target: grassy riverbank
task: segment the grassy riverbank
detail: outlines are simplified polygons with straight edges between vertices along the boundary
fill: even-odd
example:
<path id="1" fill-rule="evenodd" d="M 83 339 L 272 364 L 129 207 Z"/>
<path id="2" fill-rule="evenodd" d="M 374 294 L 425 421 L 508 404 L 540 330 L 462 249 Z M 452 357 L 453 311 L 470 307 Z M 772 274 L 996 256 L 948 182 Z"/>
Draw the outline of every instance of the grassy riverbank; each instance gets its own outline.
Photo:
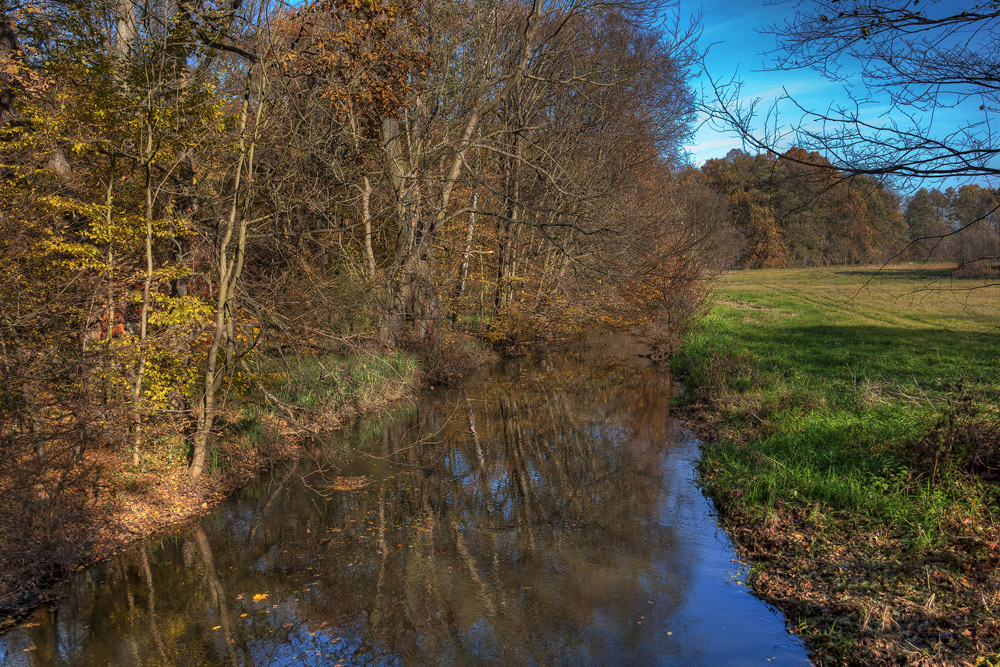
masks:
<path id="1" fill-rule="evenodd" d="M 849 268 L 749 271 L 733 273 L 721 279 L 714 307 L 674 361 L 674 370 L 686 379 L 696 425 L 718 445 L 705 450 L 702 469 L 705 486 L 719 506 L 722 521 L 754 565 L 749 580 L 760 595 L 782 609 L 797 632 L 807 639 L 820 664 L 972 664 L 981 657 L 998 664 L 1000 649 L 1000 543 L 1000 371 L 1000 288 L 979 281 L 941 279 L 942 267 L 900 267 L 881 271 Z"/>
<path id="2" fill-rule="evenodd" d="M 291 358 L 279 364 L 275 359 L 250 370 L 255 388 L 229 398 L 221 408 L 207 473 L 196 487 L 190 483 L 182 422 L 162 423 L 151 429 L 139 466 L 132 466 L 128 449 L 92 445 L 72 470 L 70 480 L 50 480 L 25 500 L 32 507 L 7 503 L 0 507 L 0 629 L 20 613 L 44 601 L 53 593 L 51 585 L 75 570 L 157 532 L 200 515 L 235 489 L 276 463 L 294 455 L 303 436 L 335 427 L 412 394 L 422 374 L 417 357 L 392 350 Z M 2 480 L 6 486 L 18 480 Z M 51 488 L 61 489 L 56 497 Z"/>

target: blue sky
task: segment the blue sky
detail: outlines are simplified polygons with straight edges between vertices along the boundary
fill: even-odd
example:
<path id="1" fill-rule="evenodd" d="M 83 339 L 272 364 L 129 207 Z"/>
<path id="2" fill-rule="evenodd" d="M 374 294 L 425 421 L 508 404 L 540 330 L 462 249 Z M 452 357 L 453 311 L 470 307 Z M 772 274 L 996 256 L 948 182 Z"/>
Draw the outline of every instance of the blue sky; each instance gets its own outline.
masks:
<path id="1" fill-rule="evenodd" d="M 796 95 L 825 88 L 832 94 L 838 94 L 837 87 L 813 73 L 791 72 L 785 73 L 761 72 L 768 60 L 767 52 L 775 48 L 773 36 L 760 34 L 763 27 L 792 15 L 794 8 L 790 5 L 765 5 L 763 0 L 682 0 L 682 10 L 692 13 L 702 11 L 702 34 L 699 46 L 703 50 L 708 49 L 706 68 L 715 80 L 724 81 L 736 75 L 744 82 L 744 95 L 761 98 L 768 108 L 781 94 L 783 85 Z M 724 156 L 730 149 L 742 147 L 742 143 L 736 135 L 706 123 L 698 128 L 688 149 L 695 164 L 701 165 L 705 160 Z M 695 81 L 696 92 L 709 94 L 707 77 L 699 76 Z"/>
<path id="2" fill-rule="evenodd" d="M 771 61 L 770 53 L 776 49 L 774 37 L 760 32 L 766 26 L 792 18 L 799 3 L 767 0 L 682 0 L 681 12 L 691 15 L 702 11 L 702 35 L 699 48 L 708 50 L 706 68 L 716 80 L 726 81 L 735 76 L 743 82 L 742 100 L 760 98 L 758 111 L 766 112 L 786 92 L 805 108 L 820 111 L 839 105 L 851 105 L 843 82 L 831 82 L 812 70 L 779 72 L 763 71 Z M 743 147 L 736 133 L 704 123 L 699 127 L 687 148 L 695 165 L 702 165 L 705 160 L 724 156 L 730 149 Z M 934 116 L 935 131 L 943 132 L 953 131 L 962 125 L 982 117 L 977 103 L 970 102 L 954 109 L 939 109 Z M 784 102 L 777 107 L 779 131 L 800 118 L 801 114 L 791 103 Z M 888 106 L 873 104 L 863 109 L 865 118 L 876 120 Z M 693 81 L 697 93 L 708 87 L 708 78 L 701 75 Z M 961 4 L 953 0 L 941 0 L 934 5 L 944 11 Z M 926 187 L 955 186 L 958 182 L 925 182 Z M 809 9 L 807 0 L 800 5 L 802 9 Z"/>

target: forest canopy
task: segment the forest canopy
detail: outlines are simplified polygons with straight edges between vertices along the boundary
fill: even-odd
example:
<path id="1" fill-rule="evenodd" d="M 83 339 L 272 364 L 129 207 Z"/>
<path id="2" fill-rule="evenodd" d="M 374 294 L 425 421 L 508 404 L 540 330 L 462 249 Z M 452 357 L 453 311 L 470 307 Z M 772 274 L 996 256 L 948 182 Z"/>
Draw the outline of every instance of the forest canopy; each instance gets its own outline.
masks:
<path id="1" fill-rule="evenodd" d="M 766 153 L 753 155 L 734 149 L 725 158 L 706 161 L 698 177 L 702 185 L 721 200 L 725 210 L 715 216 L 727 220 L 730 228 L 728 249 L 735 266 L 746 268 L 771 268 L 789 266 L 817 266 L 879 262 L 899 254 L 909 240 L 898 195 L 874 178 L 848 175 L 833 166 L 820 155 L 793 148 L 778 156 Z"/>

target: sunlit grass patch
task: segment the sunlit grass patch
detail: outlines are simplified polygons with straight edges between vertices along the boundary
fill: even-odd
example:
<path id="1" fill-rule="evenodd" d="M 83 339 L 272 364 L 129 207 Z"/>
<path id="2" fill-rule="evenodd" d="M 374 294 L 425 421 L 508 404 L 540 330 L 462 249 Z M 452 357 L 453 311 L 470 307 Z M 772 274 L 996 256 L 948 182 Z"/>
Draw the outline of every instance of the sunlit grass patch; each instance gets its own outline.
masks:
<path id="1" fill-rule="evenodd" d="M 953 634 L 946 644 L 934 638 L 985 622 L 1000 595 L 996 573 L 1000 510 L 1000 378 L 1000 287 L 981 280 L 948 279 L 948 267 L 895 267 L 890 270 L 838 268 L 743 271 L 722 278 L 715 305 L 673 362 L 674 370 L 686 379 L 688 400 L 706 407 L 700 417 L 718 441 L 705 449 L 702 464 L 704 484 L 719 506 L 724 520 L 751 557 L 761 559 L 761 593 L 800 619 L 819 654 L 837 663 L 910 658 L 923 651 L 934 657 L 930 664 L 961 664 L 983 650 L 1000 649 L 1000 634 Z M 877 560 L 895 582 L 891 594 L 866 581 L 843 583 L 835 573 L 837 568 Z M 927 583 L 927 563 L 961 582 L 944 590 Z M 873 604 L 888 612 L 885 623 L 863 623 Z M 841 614 L 837 632 L 829 632 L 831 607 Z M 934 615 L 915 603 L 933 593 Z"/>
<path id="2" fill-rule="evenodd" d="M 223 413 L 221 435 L 210 445 L 208 463 L 210 472 L 242 474 L 259 470 L 263 462 L 280 460 L 292 454 L 297 436 L 339 427 L 362 415 L 387 405 L 410 394 L 416 386 L 420 369 L 416 357 L 397 350 L 360 350 L 341 354 L 331 353 L 259 358 L 246 369 L 254 382 L 248 391 L 252 393 Z"/>
<path id="3" fill-rule="evenodd" d="M 386 351 L 377 353 L 363 352 L 347 354 L 304 355 L 279 362 L 272 360 L 266 363 L 265 371 L 277 397 L 284 402 L 295 407 L 314 410 L 328 409 L 334 410 L 346 405 L 364 406 L 383 399 L 387 391 L 396 392 L 400 386 L 410 383 L 417 372 L 417 363 L 414 357 L 398 351 Z"/>

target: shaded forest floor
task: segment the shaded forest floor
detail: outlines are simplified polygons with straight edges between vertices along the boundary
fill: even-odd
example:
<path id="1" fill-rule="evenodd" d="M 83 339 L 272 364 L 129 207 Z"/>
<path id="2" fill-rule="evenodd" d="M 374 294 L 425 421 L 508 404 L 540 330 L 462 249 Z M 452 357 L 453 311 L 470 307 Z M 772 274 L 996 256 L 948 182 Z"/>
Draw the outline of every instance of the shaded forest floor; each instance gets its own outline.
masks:
<path id="1" fill-rule="evenodd" d="M 153 534 L 202 515 L 230 493 L 280 461 L 295 455 L 303 439 L 318 431 L 334 429 L 410 395 L 423 376 L 418 358 L 398 352 L 372 352 L 343 355 L 311 356 L 271 365 L 270 398 L 254 392 L 229 400 L 219 415 L 207 473 L 196 487 L 187 473 L 187 446 L 179 424 L 151 425 L 140 466 L 133 466 L 127 449 L 93 445 L 74 466 L 52 465 L 49 473 L 21 479 L 0 479 L 0 488 L 31 486 L 31 492 L 5 495 L 25 500 L 0 504 L 0 629 L 12 624 L 16 619 L 54 594 L 52 585 L 69 574 Z M 70 456 L 72 452 L 52 452 L 51 457 Z"/>
<path id="2" fill-rule="evenodd" d="M 719 508 L 722 523 L 753 567 L 747 579 L 759 595 L 783 611 L 793 630 L 807 640 L 817 664 L 898 665 L 1000 665 L 1000 353 L 1000 284 L 942 278 L 948 267 L 902 266 L 888 269 L 840 268 L 740 271 L 721 278 L 713 308 L 673 361 L 674 371 L 686 380 L 693 424 L 717 445 L 704 449 L 702 481 Z"/>

